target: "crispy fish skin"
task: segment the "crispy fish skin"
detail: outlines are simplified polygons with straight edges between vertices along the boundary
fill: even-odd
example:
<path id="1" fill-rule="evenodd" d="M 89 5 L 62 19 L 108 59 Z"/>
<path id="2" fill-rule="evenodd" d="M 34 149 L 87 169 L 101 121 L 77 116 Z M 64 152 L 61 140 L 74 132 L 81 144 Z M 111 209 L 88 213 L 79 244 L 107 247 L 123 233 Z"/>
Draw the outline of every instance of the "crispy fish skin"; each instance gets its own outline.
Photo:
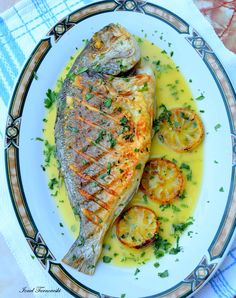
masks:
<path id="1" fill-rule="evenodd" d="M 61 172 L 64 178 L 70 201 L 75 213 L 80 216 L 80 231 L 79 236 L 63 259 L 63 262 L 86 274 L 93 274 L 102 249 L 102 243 L 106 232 L 117 217 L 132 198 L 139 185 L 145 164 L 149 157 L 151 144 L 152 126 L 154 114 L 155 82 L 153 76 L 140 72 L 136 75 L 128 77 L 114 77 L 109 74 L 116 75 L 135 66 L 141 57 L 135 40 L 124 28 L 118 25 L 111 24 L 95 34 L 85 49 L 76 60 L 70 72 L 72 74 L 77 73 L 72 79 L 66 79 L 59 95 L 55 135 L 58 160 L 61 166 Z M 126 49 L 119 48 L 119 56 L 117 52 L 117 42 Z M 101 49 L 106 40 L 105 52 Z M 116 54 L 110 54 L 114 46 Z M 98 57 L 103 54 L 98 66 Z M 115 56 L 120 58 L 117 63 Z M 127 47 L 131 49 L 126 52 Z M 82 72 L 77 70 L 82 68 Z"/>

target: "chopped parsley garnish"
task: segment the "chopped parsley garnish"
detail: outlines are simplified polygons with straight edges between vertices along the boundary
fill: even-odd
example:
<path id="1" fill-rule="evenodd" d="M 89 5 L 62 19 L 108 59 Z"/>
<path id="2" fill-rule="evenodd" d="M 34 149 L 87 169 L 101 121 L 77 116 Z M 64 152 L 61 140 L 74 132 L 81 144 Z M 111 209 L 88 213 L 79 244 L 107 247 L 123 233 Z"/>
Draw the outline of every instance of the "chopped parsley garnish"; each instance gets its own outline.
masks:
<path id="1" fill-rule="evenodd" d="M 168 222 L 170 220 L 166 217 L 158 216 L 158 220 L 165 222 Z"/>
<path id="2" fill-rule="evenodd" d="M 178 235 L 184 232 L 188 227 L 189 226 L 193 224 L 193 220 L 191 218 L 189 219 L 185 222 L 184 223 L 172 224 L 173 230 L 175 235 Z"/>
<path id="3" fill-rule="evenodd" d="M 148 202 L 148 198 L 146 194 L 144 194 L 143 197 L 144 203 L 147 204 Z"/>
<path id="4" fill-rule="evenodd" d="M 140 256 L 141 258 L 144 257 L 144 256 L 146 253 L 147 252 L 143 251 Z"/>
<path id="5" fill-rule="evenodd" d="M 77 209 L 74 207 L 72 207 L 72 210 L 75 215 L 78 215 Z"/>
<path id="6" fill-rule="evenodd" d="M 46 93 L 46 97 L 44 101 L 44 106 L 49 109 L 54 103 L 57 99 L 58 94 L 54 91 L 53 91 L 50 89 L 48 89 Z"/>
<path id="7" fill-rule="evenodd" d="M 160 131 L 160 126 L 161 122 L 167 121 L 171 126 L 172 124 L 171 120 L 170 118 L 172 114 L 171 111 L 168 110 L 164 104 L 161 104 L 159 107 L 160 111 L 161 111 L 159 116 L 158 119 L 154 119 L 153 123 L 153 127 L 154 133 L 155 134 Z M 159 135 L 158 137 L 161 142 L 164 142 L 164 139 L 162 135 Z"/>
<path id="8" fill-rule="evenodd" d="M 98 136 L 95 141 L 96 144 L 100 143 L 104 138 L 105 134 L 106 136 L 106 131 L 107 130 L 103 129 L 98 133 Z"/>
<path id="9" fill-rule="evenodd" d="M 187 235 L 191 238 L 192 238 L 193 231 L 188 231 Z M 209 203 L 209 201 L 206 202 Z"/>
<path id="10" fill-rule="evenodd" d="M 90 145 L 86 145 L 82 148 L 82 152 L 86 152 L 89 146 Z"/>
<path id="11" fill-rule="evenodd" d="M 79 129 L 77 127 L 67 126 L 68 130 L 69 130 L 74 133 L 78 133 L 79 131 Z"/>
<path id="12" fill-rule="evenodd" d="M 112 134 L 110 132 L 108 135 L 108 140 L 110 143 L 110 148 L 114 148 L 116 144 L 116 139 L 114 139 Z"/>
<path id="13" fill-rule="evenodd" d="M 36 137 L 35 140 L 39 141 L 43 141 L 41 142 L 45 141 L 41 138 L 39 137 Z"/>
<path id="14" fill-rule="evenodd" d="M 98 185 L 99 184 L 95 181 L 92 181 L 91 184 L 92 187 L 97 187 Z"/>
<path id="15" fill-rule="evenodd" d="M 153 127 L 154 133 L 155 134 L 159 131 L 160 127 L 160 125 L 158 119 L 154 119 L 153 123 Z"/>
<path id="16" fill-rule="evenodd" d="M 112 104 L 112 99 L 111 98 L 107 98 L 104 102 L 104 106 L 108 108 L 110 108 Z"/>
<path id="17" fill-rule="evenodd" d="M 85 96 L 85 97 L 86 100 L 90 100 L 93 96 L 93 94 L 91 93 L 87 93 Z"/>
<path id="18" fill-rule="evenodd" d="M 219 124 L 215 125 L 215 127 L 214 127 L 216 131 L 220 128 L 221 128 L 221 124 L 217 123 Z"/>
<path id="19" fill-rule="evenodd" d="M 75 79 L 76 75 L 74 72 L 70 72 L 66 75 L 66 79 L 67 77 L 72 83 Z"/>
<path id="20" fill-rule="evenodd" d="M 182 193 L 182 194 L 179 195 L 179 198 L 182 200 L 186 198 L 186 191 L 185 189 Z"/>
<path id="21" fill-rule="evenodd" d="M 161 265 L 157 262 L 155 264 L 154 262 L 154 267 L 157 268 Z"/>
<path id="22" fill-rule="evenodd" d="M 138 43 L 142 43 L 143 42 L 142 38 L 138 37 L 136 39 Z"/>
<path id="23" fill-rule="evenodd" d="M 191 181 L 192 179 L 192 170 L 190 170 L 186 176 L 187 180 L 187 181 Z"/>
<path id="24" fill-rule="evenodd" d="M 107 174 L 110 175 L 111 171 L 111 162 L 108 162 L 107 169 Z"/>
<path id="25" fill-rule="evenodd" d="M 149 61 L 150 60 L 149 56 L 144 56 L 146 57 L 143 57 L 144 62 L 145 61 Z"/>
<path id="26" fill-rule="evenodd" d="M 62 223 L 61 222 L 59 223 L 60 227 L 64 227 Z"/>
<path id="27" fill-rule="evenodd" d="M 181 247 L 179 245 L 179 237 L 178 235 L 176 243 L 176 247 L 172 247 L 169 251 L 169 254 L 175 255 L 179 253 L 181 251 Z"/>
<path id="28" fill-rule="evenodd" d="M 186 120 L 189 120 L 189 116 L 184 113 L 185 112 L 180 112 L 181 119 L 182 118 Z"/>
<path id="29" fill-rule="evenodd" d="M 165 253 L 165 252 L 169 252 L 168 251 L 171 246 L 171 245 L 167 240 L 162 238 L 159 234 L 157 234 L 155 235 L 154 248 L 154 256 L 155 254 L 156 258 L 158 258 L 162 257 Z"/>
<path id="30" fill-rule="evenodd" d="M 103 173 L 105 174 L 100 175 L 100 178 L 104 180 L 108 175 L 108 173 Z"/>
<path id="31" fill-rule="evenodd" d="M 171 205 L 173 212 L 180 212 L 181 210 L 181 209 L 174 205 Z"/>
<path id="32" fill-rule="evenodd" d="M 189 165 L 183 162 L 180 167 L 181 170 L 185 170 L 187 180 L 190 181 L 192 180 L 192 171 Z"/>
<path id="33" fill-rule="evenodd" d="M 180 167 L 180 169 L 183 169 L 190 170 L 190 166 L 188 164 L 184 163 L 182 163 Z"/>
<path id="34" fill-rule="evenodd" d="M 112 259 L 111 257 L 107 256 L 103 256 L 103 262 L 106 263 L 110 263 Z"/>
<path id="35" fill-rule="evenodd" d="M 126 126 L 126 125 L 128 122 L 128 120 L 126 116 L 124 116 L 120 119 L 120 123 L 122 126 Z"/>
<path id="36" fill-rule="evenodd" d="M 171 94 L 174 98 L 175 100 L 179 100 L 179 93 L 177 84 L 180 82 L 177 80 L 176 79 L 175 83 L 170 83 L 166 85 L 168 87 Z"/>
<path id="37" fill-rule="evenodd" d="M 140 170 L 142 168 L 142 164 L 140 162 L 137 166 L 136 164 L 135 170 L 136 169 Z"/>
<path id="38" fill-rule="evenodd" d="M 196 98 L 196 100 L 200 101 L 206 98 L 205 97 L 201 92 L 201 95 Z"/>
<path id="39" fill-rule="evenodd" d="M 53 190 L 55 185 L 58 185 L 58 180 L 56 178 L 52 178 L 52 180 L 51 178 L 48 184 L 49 188 L 52 190 Z"/>
<path id="40" fill-rule="evenodd" d="M 103 248 L 107 250 L 111 250 L 111 245 L 109 244 L 103 244 Z"/>
<path id="41" fill-rule="evenodd" d="M 148 91 L 148 85 L 146 81 L 143 86 L 137 90 L 140 92 Z"/>
<path id="42" fill-rule="evenodd" d="M 125 298 L 126 294 L 121 294 L 120 298 Z"/>
<path id="43" fill-rule="evenodd" d="M 79 242 L 77 244 L 78 247 L 83 246 L 84 246 L 85 242 L 85 240 L 83 236 L 79 236 L 78 240 L 79 238 Z"/>
<path id="44" fill-rule="evenodd" d="M 166 271 L 160 272 L 159 271 L 158 276 L 162 278 L 165 278 L 169 276 L 169 274 L 168 270 L 164 270 Z"/>
<path id="45" fill-rule="evenodd" d="M 219 190 L 219 192 L 224 192 L 224 188 L 222 186 Z"/>
<path id="46" fill-rule="evenodd" d="M 127 140 L 133 141 L 134 134 L 128 134 L 123 137 L 126 141 Z"/>
<path id="47" fill-rule="evenodd" d="M 137 267 L 136 270 L 134 274 L 136 276 L 140 271 L 139 267 L 138 269 Z"/>
<path id="48" fill-rule="evenodd" d="M 45 147 L 45 148 L 43 152 L 44 154 L 45 167 L 49 165 L 50 161 L 52 156 L 55 155 L 55 145 L 53 145 L 49 144 L 49 143 L 46 139 L 44 143 Z"/>
<path id="49" fill-rule="evenodd" d="M 154 61 L 153 63 L 156 67 L 156 69 L 158 73 L 157 72 L 157 77 L 160 77 L 162 73 L 166 73 L 173 69 L 173 67 L 169 64 L 161 64 L 159 60 L 158 61 Z"/>
<path id="50" fill-rule="evenodd" d="M 88 69 L 89 68 L 85 66 L 83 67 L 82 67 L 77 70 L 76 71 L 76 75 L 78 75 L 82 73 L 87 71 Z"/>
<path id="51" fill-rule="evenodd" d="M 160 65 L 160 60 L 156 60 L 158 61 L 154 61 L 151 63 L 157 66 Z"/>
<path id="52" fill-rule="evenodd" d="M 158 207 L 160 207 L 161 211 L 163 211 L 171 207 L 171 205 L 169 204 L 162 204 Z"/>
<path id="53" fill-rule="evenodd" d="M 158 120 L 158 121 L 162 121 L 166 120 L 169 124 L 173 124 L 172 123 L 170 118 L 172 114 L 171 111 L 168 110 L 164 104 L 161 104 L 159 107 L 159 109 L 163 112 L 161 112 L 159 117 Z"/>

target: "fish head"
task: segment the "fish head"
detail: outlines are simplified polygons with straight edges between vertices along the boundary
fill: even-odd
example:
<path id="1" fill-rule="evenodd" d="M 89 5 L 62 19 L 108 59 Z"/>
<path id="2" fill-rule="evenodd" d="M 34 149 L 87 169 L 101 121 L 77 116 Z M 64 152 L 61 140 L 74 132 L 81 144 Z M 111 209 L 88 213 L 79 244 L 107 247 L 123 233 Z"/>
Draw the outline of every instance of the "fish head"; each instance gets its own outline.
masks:
<path id="1" fill-rule="evenodd" d="M 135 39 L 125 28 L 118 24 L 113 24 L 113 23 L 106 26 L 102 29 L 94 34 L 92 38 L 89 42 L 86 48 L 84 49 L 82 65 L 97 72 L 104 73 L 102 74 L 116 75 L 127 72 L 135 66 L 139 62 L 140 58 L 140 50 L 138 45 Z"/>

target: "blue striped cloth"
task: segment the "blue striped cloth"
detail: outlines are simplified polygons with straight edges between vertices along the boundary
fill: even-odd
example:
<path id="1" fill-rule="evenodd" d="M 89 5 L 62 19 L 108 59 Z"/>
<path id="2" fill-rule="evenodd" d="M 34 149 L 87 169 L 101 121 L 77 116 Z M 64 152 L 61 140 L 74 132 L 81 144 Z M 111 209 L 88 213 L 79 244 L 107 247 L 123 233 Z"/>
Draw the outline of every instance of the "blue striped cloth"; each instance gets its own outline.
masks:
<path id="1" fill-rule="evenodd" d="M 78 0 L 23 0 L 7 11 L 0 16 L 0 112 L 5 110 L 8 105 L 19 74 L 24 64 L 37 43 L 49 30 L 54 24 L 74 10 L 78 8 L 82 1 Z M 210 282 L 194 296 L 195 298 L 206 297 L 214 298 L 215 297 L 233 298 L 236 294 L 236 241 L 235 241 L 227 257 Z M 87 4 L 92 1 L 86 1 Z"/>

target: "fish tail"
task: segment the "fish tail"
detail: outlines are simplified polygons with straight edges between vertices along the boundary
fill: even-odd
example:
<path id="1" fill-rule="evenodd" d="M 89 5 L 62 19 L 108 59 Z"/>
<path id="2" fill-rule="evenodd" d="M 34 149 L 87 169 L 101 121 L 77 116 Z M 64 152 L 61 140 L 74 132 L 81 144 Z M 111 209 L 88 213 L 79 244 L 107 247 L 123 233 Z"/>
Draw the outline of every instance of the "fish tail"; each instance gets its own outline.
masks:
<path id="1" fill-rule="evenodd" d="M 79 237 L 64 257 L 63 256 L 62 262 L 74 268 L 83 273 L 91 275 L 94 274 L 96 262 L 100 255 L 101 251 L 101 247 L 102 246 L 97 243 L 95 243 L 95 239 L 93 238 L 88 239 L 87 238 L 86 243 L 81 242 L 81 241 L 80 237 Z"/>

